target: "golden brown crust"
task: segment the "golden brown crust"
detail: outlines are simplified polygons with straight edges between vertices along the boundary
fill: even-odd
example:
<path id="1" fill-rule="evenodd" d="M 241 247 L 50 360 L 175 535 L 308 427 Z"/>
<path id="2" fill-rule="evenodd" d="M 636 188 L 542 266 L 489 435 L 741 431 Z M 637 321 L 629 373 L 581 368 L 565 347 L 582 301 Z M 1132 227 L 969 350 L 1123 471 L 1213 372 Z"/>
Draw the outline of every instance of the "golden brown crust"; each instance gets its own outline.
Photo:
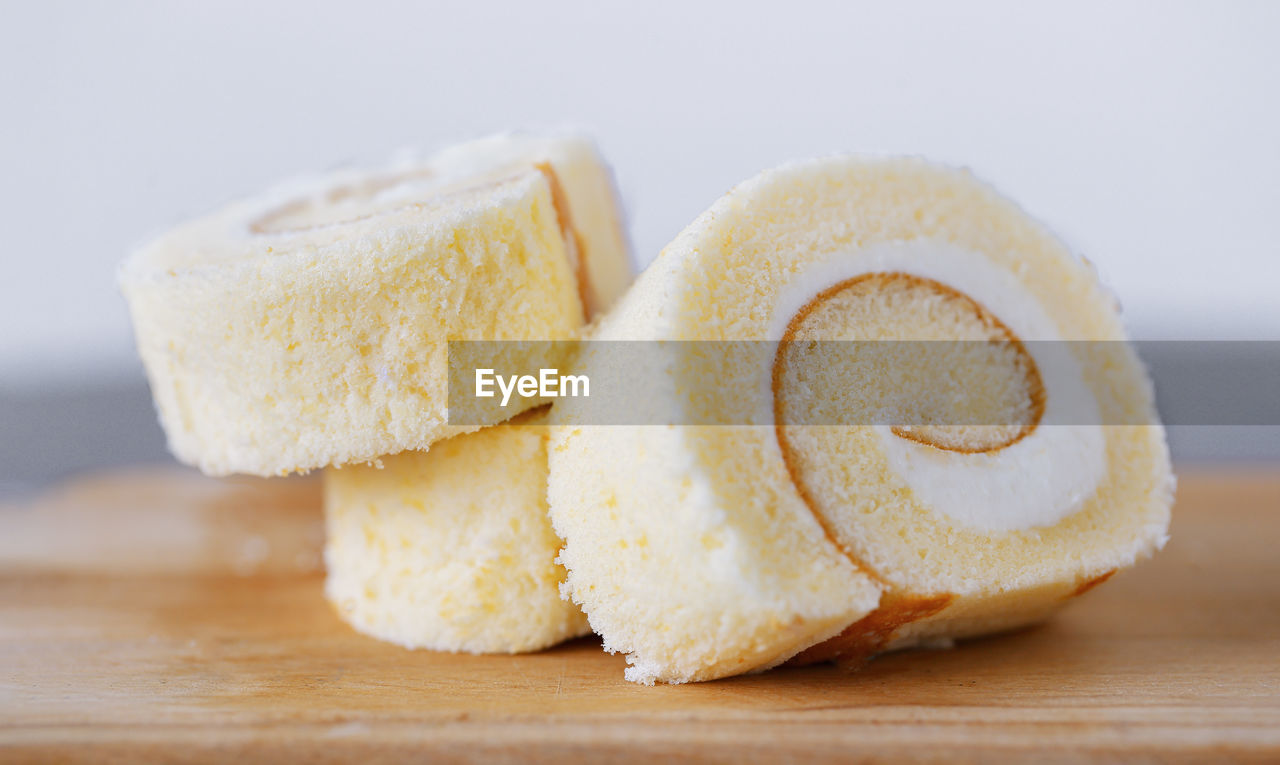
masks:
<path id="1" fill-rule="evenodd" d="M 1077 597 L 1085 593 L 1106 581 L 1116 573 L 1116 569 L 1113 569 L 1101 575 L 1085 581 L 1080 584 L 1067 598 Z"/>
<path id="2" fill-rule="evenodd" d="M 579 296 L 585 316 L 589 320 L 598 308 L 591 293 L 586 252 L 580 235 L 574 225 L 568 201 L 568 197 L 552 165 L 548 161 L 534 164 L 535 169 L 542 173 L 547 180 L 551 190 L 553 206 L 567 247 L 571 249 L 571 257 L 574 261 Z"/>
<path id="3" fill-rule="evenodd" d="M 899 628 L 911 622 L 931 616 L 941 611 L 954 599 L 954 595 L 918 596 L 901 593 L 886 593 L 877 609 L 849 626 L 838 635 L 805 650 L 786 663 L 792 666 L 802 666 L 834 660 L 844 663 L 859 663 L 871 657 L 887 645 Z"/>

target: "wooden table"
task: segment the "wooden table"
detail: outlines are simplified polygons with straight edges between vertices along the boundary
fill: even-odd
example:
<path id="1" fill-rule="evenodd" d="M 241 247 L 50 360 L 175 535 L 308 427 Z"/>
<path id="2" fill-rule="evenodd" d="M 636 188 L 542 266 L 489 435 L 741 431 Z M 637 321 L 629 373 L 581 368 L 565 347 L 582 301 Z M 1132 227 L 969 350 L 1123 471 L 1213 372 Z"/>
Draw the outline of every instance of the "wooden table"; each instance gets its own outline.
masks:
<path id="1" fill-rule="evenodd" d="M 0 761 L 59 758 L 132 761 L 147 755 L 174 761 L 220 760 L 503 761 L 627 761 L 661 755 L 684 760 L 738 762 L 780 757 L 802 762 L 837 760 L 1115 759 L 1280 761 L 1280 468 L 1233 472 L 1183 471 L 1171 545 L 1155 559 L 1091 592 L 1045 627 L 968 643 L 950 651 L 916 651 L 883 657 L 854 674 L 828 667 L 791 669 L 697 685 L 640 687 L 622 681 L 623 658 L 602 653 L 596 640 L 582 640 L 545 653 L 514 657 L 477 657 L 406 651 L 357 635 L 340 623 L 321 596 L 319 490 L 315 480 L 213 481 L 172 467 L 90 476 L 0 509 Z"/>

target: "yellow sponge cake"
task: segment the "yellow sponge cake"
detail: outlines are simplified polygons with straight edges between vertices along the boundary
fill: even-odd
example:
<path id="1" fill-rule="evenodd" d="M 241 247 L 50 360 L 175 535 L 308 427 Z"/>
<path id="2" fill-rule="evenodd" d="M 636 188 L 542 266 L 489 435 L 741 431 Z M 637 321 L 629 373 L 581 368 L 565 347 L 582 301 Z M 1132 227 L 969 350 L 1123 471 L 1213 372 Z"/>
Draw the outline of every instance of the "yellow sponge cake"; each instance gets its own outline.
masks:
<path id="1" fill-rule="evenodd" d="M 327 595 L 341 616 L 361 632 L 407 647 L 482 653 L 510 653 L 537 650 L 589 631 L 579 608 L 559 596 L 563 571 L 555 562 L 560 544 L 546 517 L 547 441 L 549 433 L 543 412 L 533 412 L 516 424 L 499 425 L 439 442 L 428 452 L 408 452 L 382 459 L 382 468 L 361 465 L 325 471 Z"/>

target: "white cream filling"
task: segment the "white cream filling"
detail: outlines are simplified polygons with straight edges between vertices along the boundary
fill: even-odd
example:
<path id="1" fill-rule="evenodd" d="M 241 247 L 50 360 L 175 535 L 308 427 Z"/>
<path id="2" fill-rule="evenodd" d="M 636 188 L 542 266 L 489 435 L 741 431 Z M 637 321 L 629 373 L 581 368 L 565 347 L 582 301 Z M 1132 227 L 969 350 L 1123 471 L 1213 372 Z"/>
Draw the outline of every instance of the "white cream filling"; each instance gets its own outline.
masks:
<path id="1" fill-rule="evenodd" d="M 1053 525 L 1078 509 L 1095 491 L 1106 472 L 1105 443 L 1095 401 L 1069 348 L 1059 343 L 1036 342 L 1025 346 L 1039 367 L 1045 389 L 1046 407 L 1041 424 L 1023 439 L 994 453 L 966 453 L 944 450 L 894 435 L 889 426 L 876 426 L 889 465 L 921 503 L 963 525 L 986 532 L 1004 532 Z M 781 289 L 769 327 L 771 340 L 780 340 L 792 318 L 819 293 L 839 283 L 868 273 L 898 272 L 938 281 L 980 302 L 1023 341 L 1061 341 L 1056 325 L 1014 275 L 979 254 L 943 241 L 925 239 L 875 245 L 855 252 L 833 252 L 806 267 Z M 1091 424 L 1054 425 L 1049 423 L 1072 420 Z"/>

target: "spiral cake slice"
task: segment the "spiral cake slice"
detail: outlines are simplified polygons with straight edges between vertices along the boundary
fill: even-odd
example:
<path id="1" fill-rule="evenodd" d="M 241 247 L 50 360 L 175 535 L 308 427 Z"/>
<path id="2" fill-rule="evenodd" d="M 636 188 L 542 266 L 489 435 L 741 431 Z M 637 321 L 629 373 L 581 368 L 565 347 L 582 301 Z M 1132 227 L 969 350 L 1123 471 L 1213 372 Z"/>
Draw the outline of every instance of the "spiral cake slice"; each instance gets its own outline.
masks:
<path id="1" fill-rule="evenodd" d="M 748 425 L 593 426 L 574 399 L 556 404 L 549 493 L 552 522 L 563 539 L 569 589 L 609 649 L 628 653 L 627 678 L 642 683 L 706 680 L 792 661 L 855 660 L 883 650 L 1007 629 L 1043 619 L 1066 601 L 1160 547 L 1166 538 L 1173 484 L 1164 434 L 1155 417 L 1149 380 L 1126 341 L 1112 298 L 1101 288 L 1091 268 L 1021 210 L 967 173 L 912 159 L 833 158 L 769 171 L 733 189 L 670 244 L 593 335 L 596 340 L 781 341 L 767 363 L 743 365 L 741 355 L 671 365 L 670 411 L 699 413 L 689 421 Z M 841 421 L 842 411 L 880 411 L 886 389 L 908 410 L 902 423 Z M 946 354 L 921 353 L 910 343 L 947 342 Z M 930 420 L 929 413 L 957 406 L 953 419 Z M 837 348 L 825 357 L 808 351 L 826 341 Z"/>
<path id="2" fill-rule="evenodd" d="M 502 136 L 459 146 L 426 161 L 405 162 L 378 172 L 346 171 L 298 182 L 174 229 L 137 252 L 123 266 L 118 277 L 132 314 L 138 345 L 170 448 L 178 458 L 212 475 L 244 473 L 268 476 L 369 460 L 410 449 L 421 449 L 461 430 L 447 424 L 447 340 L 559 339 L 576 333 L 588 312 L 629 279 L 626 258 L 587 262 L 580 251 L 610 249 L 619 238 L 611 180 L 590 143 L 581 140 Z M 565 199 L 573 198 L 572 220 Z"/>

